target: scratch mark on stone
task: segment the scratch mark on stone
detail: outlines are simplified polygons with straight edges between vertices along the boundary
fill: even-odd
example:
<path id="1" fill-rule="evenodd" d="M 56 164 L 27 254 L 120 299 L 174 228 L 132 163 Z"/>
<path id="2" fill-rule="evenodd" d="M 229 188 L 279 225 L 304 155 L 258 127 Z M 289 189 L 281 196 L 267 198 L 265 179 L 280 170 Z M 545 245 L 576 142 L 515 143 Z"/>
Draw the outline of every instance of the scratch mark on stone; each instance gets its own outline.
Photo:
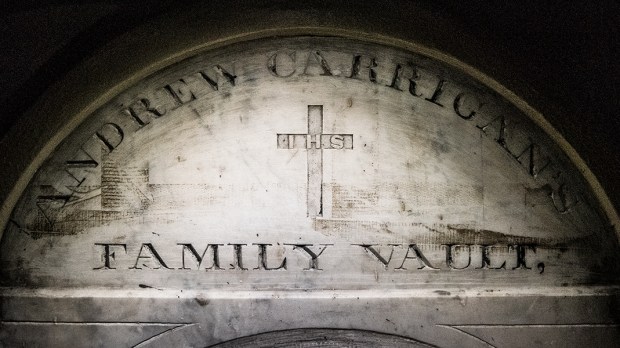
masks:
<path id="1" fill-rule="evenodd" d="M 158 288 L 144 284 L 139 284 L 138 286 L 141 288 L 147 289 L 146 288 L 154 289 L 162 291 L 164 289 Z"/>
<path id="2" fill-rule="evenodd" d="M 26 235 L 31 236 L 31 234 L 24 228 L 18 223 L 13 219 L 9 219 L 9 222 L 15 225 L 19 232 L 26 234 Z"/>
<path id="3" fill-rule="evenodd" d="M 464 334 L 471 337 L 480 342 L 491 348 L 497 348 L 497 347 L 482 339 L 474 335 L 459 328 L 454 326 L 444 325 L 439 325 L 439 324 L 436 326 L 440 327 L 444 327 Z"/>
<path id="4" fill-rule="evenodd" d="M 157 339 L 161 338 L 162 336 L 187 327 L 195 325 L 196 324 L 182 324 L 177 326 L 176 326 L 164 331 L 149 338 L 140 342 L 132 347 L 133 348 L 137 348 L 142 347 Z"/>
<path id="5" fill-rule="evenodd" d="M 0 321 L 1 324 L 6 325 L 31 325 L 35 326 L 56 325 L 79 326 L 168 326 L 175 325 L 175 327 L 182 326 L 189 326 L 196 325 L 192 323 L 158 322 L 142 322 L 138 321 L 134 322 L 106 322 L 102 321 L 88 322 L 82 322 L 60 321 L 55 320 L 53 321 L 31 321 L 11 320 L 6 321 Z"/>

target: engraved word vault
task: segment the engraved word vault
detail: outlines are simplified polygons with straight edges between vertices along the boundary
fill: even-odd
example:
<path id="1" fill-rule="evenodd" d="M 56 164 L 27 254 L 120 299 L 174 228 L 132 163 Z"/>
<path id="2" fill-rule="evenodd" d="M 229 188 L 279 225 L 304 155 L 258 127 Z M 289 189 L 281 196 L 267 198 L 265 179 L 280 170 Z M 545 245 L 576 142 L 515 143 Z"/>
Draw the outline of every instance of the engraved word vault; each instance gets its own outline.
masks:
<path id="1" fill-rule="evenodd" d="M 114 97 L 69 135 L 38 170 L 12 212 L 0 245 L 2 311 L 0 341 L 8 347 L 25 342 L 35 345 L 64 346 L 79 337 L 90 336 L 92 345 L 139 346 L 235 346 L 284 342 L 297 335 L 335 343 L 429 346 L 497 347 L 523 343 L 545 345 L 564 338 L 576 346 L 584 342 L 604 345 L 619 337 L 611 297 L 618 292 L 618 238 L 590 188 L 567 154 L 523 111 L 485 84 L 435 58 L 397 48 L 347 39 L 300 36 L 249 41 L 202 52 L 155 73 Z"/>

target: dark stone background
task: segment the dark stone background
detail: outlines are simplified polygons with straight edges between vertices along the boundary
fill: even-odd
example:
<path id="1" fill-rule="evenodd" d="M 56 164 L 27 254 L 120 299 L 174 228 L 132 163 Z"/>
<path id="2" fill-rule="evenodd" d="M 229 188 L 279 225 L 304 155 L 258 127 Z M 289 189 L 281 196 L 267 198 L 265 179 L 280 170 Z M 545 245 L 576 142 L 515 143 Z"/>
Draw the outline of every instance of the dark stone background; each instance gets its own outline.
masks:
<path id="1" fill-rule="evenodd" d="M 499 55 L 515 76 L 504 76 L 501 82 L 509 85 L 512 78 L 527 82 L 528 90 L 525 94 L 542 97 L 561 111 L 545 115 L 582 156 L 598 178 L 616 207 L 620 208 L 620 71 L 619 57 L 620 3 L 611 0 L 567 2 L 521 1 L 435 1 L 418 1 L 414 5 L 451 22 L 480 42 L 489 44 L 489 52 L 480 51 L 480 55 Z M 0 3 L 0 138 L 51 83 L 59 79 L 73 66 L 90 55 L 96 48 L 145 21 L 185 5 L 183 1 L 159 0 L 136 1 L 132 0 L 86 1 L 81 0 L 23 1 L 8 0 Z M 411 11 L 411 21 L 417 18 L 410 1 L 279 1 L 266 5 L 252 1 L 231 3 L 224 0 L 222 6 L 283 6 L 295 8 L 316 7 L 316 13 L 333 9 L 355 11 L 363 9 L 369 14 L 393 11 Z"/>

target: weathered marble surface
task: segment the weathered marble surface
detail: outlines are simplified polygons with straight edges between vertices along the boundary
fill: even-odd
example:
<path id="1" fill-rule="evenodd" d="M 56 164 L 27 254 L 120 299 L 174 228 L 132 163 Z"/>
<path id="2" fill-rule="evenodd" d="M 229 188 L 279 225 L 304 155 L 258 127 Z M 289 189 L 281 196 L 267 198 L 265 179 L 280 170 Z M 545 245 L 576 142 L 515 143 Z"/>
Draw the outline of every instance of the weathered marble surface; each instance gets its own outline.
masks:
<path id="1" fill-rule="evenodd" d="M 157 73 L 125 91 L 95 113 L 64 141 L 38 172 L 15 209 L 0 246 L 2 269 L 2 331 L 0 341 L 9 346 L 19 342 L 63 346 L 89 336 L 89 345 L 167 346 L 181 342 L 189 346 L 205 346 L 232 340 L 228 345 L 273 342 L 301 337 L 329 336 L 332 343 L 354 342 L 471 347 L 591 344 L 614 346 L 617 339 L 618 240 L 577 168 L 549 137 L 513 105 L 468 76 L 427 57 L 389 47 L 334 38 L 297 37 L 247 42 L 200 54 Z M 244 338 L 240 338 L 279 330 L 293 330 Z"/>

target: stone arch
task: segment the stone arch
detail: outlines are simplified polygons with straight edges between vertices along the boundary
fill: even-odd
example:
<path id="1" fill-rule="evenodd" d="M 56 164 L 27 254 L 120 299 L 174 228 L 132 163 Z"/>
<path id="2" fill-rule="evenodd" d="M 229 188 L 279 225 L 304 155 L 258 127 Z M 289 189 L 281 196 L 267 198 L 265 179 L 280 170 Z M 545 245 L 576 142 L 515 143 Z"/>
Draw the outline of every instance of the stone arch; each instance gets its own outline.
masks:
<path id="1" fill-rule="evenodd" d="M 100 168 L 113 183 L 116 177 L 129 178 L 130 186 L 119 185 L 107 193 L 109 208 L 103 215 L 71 215 L 72 221 L 94 221 L 94 226 L 79 223 L 81 228 L 91 229 L 90 233 L 103 232 L 96 237 L 107 236 L 100 240 L 89 239 L 84 245 L 85 254 L 92 253 L 90 260 L 78 258 L 82 255 L 75 248 L 68 253 L 72 256 L 61 261 L 75 272 L 60 275 L 53 271 L 59 258 L 42 259 L 51 262 L 50 272 L 38 273 L 37 268 L 45 268 L 45 262 L 24 260 L 5 252 L 5 279 L 8 283 L 3 295 L 6 300 L 7 313 L 2 324 L 8 328 L 9 341 L 27 332 L 31 326 L 43 326 L 52 338 L 55 329 L 62 326 L 78 326 L 77 332 L 94 332 L 103 345 L 112 328 L 121 327 L 133 334 L 140 332 L 146 335 L 141 344 L 163 344 L 167 340 L 186 338 L 189 342 L 209 344 L 224 340 L 229 340 L 246 332 L 270 331 L 275 328 L 264 323 L 252 322 L 259 313 L 269 313 L 280 320 L 276 328 L 304 327 L 304 318 L 295 318 L 290 308 L 322 320 L 321 312 L 331 313 L 326 322 L 334 327 L 350 325 L 357 328 L 370 330 L 393 323 L 392 331 L 409 329 L 407 336 L 418 337 L 427 342 L 465 342 L 470 345 L 489 343 L 489 337 L 508 339 L 524 332 L 538 338 L 543 342 L 545 337 L 557 337 L 559 332 L 566 334 L 567 329 L 586 333 L 584 337 L 602 337 L 613 338 L 617 328 L 613 308 L 616 278 L 613 272 L 614 252 L 617 248 L 616 231 L 613 226 L 617 218 L 611 205 L 593 176 L 566 141 L 561 138 L 537 111 L 493 79 L 456 59 L 435 49 L 431 49 L 410 36 L 386 24 L 385 32 L 370 34 L 331 18 L 321 25 L 307 25 L 311 18 L 291 16 L 266 23 L 251 22 L 243 29 L 229 27 L 228 36 L 215 36 L 207 31 L 202 36 L 190 37 L 187 42 L 178 43 L 169 39 L 196 29 L 190 25 L 164 33 L 157 40 L 173 43 L 163 52 L 147 47 L 153 56 L 149 63 L 131 58 L 121 69 L 108 71 L 109 63 L 88 62 L 71 73 L 63 84 L 52 90 L 30 111 L 33 118 L 43 110 L 60 110 L 50 112 L 50 117 L 61 121 L 62 127 L 37 130 L 21 128 L 8 136 L 15 140 L 30 130 L 41 136 L 41 141 L 24 150 L 27 155 L 15 166 L 22 166 L 5 179 L 13 189 L 3 207 L 6 217 L 31 178 L 42 168 L 71 162 L 63 180 L 81 180 L 75 173 L 76 169 Z M 132 209 L 158 209 L 151 198 L 152 192 L 145 193 L 140 185 L 153 183 L 146 174 L 153 174 L 155 170 L 126 166 L 128 157 L 115 157 L 130 140 L 131 135 L 142 136 L 137 132 L 152 123 L 152 129 L 159 123 L 170 122 L 164 115 L 203 97 L 198 95 L 199 89 L 188 87 L 199 79 L 208 92 L 227 93 L 243 75 L 215 59 L 212 64 L 192 70 L 182 65 L 192 67 L 200 55 L 230 49 L 228 55 L 238 54 L 240 48 L 253 48 L 254 42 L 267 42 L 276 34 L 287 37 L 281 40 L 299 49 L 306 57 L 301 62 L 300 74 L 309 80 L 328 75 L 343 86 L 353 81 L 338 79 L 336 72 L 352 80 L 356 58 L 355 52 L 371 52 L 375 55 L 389 51 L 393 58 L 387 59 L 372 67 L 372 59 L 365 57 L 367 61 L 363 68 L 377 72 L 378 85 L 374 86 L 376 91 L 397 98 L 409 97 L 416 101 L 416 107 L 437 109 L 426 109 L 434 115 L 448 110 L 452 118 L 448 120 L 450 127 L 464 127 L 458 130 L 477 132 L 479 143 L 494 151 L 493 158 L 509 167 L 508 172 L 516 172 L 522 182 L 538 184 L 525 189 L 527 209 L 533 214 L 549 209 L 538 217 L 543 227 L 556 221 L 551 232 L 566 222 L 564 214 L 578 201 L 586 204 L 587 212 L 578 213 L 584 218 L 569 222 L 578 231 L 585 231 L 588 222 L 597 221 L 597 233 L 592 236 L 578 234 L 565 236 L 557 240 L 537 233 L 546 232 L 540 228 L 534 236 L 519 232 L 529 231 L 521 218 L 505 230 L 498 230 L 497 226 L 487 228 L 483 225 L 460 224 L 453 222 L 440 224 L 419 220 L 407 220 L 407 216 L 424 213 L 411 208 L 411 201 L 423 207 L 424 203 L 413 200 L 417 196 L 432 196 L 423 186 L 413 185 L 403 189 L 391 182 L 377 188 L 387 195 L 374 197 L 366 181 L 360 184 L 363 189 L 331 186 L 331 196 L 339 195 L 341 201 L 352 206 L 331 205 L 332 214 L 337 211 L 339 219 L 345 220 L 351 215 L 360 220 L 360 216 L 371 216 L 352 228 L 344 223 L 318 219 L 323 230 L 341 232 L 350 229 L 346 247 L 355 250 L 363 260 L 362 273 L 344 272 L 336 293 L 332 294 L 326 289 L 333 278 L 321 279 L 318 272 L 327 269 L 323 252 L 336 247 L 329 238 L 310 240 L 287 240 L 282 243 L 286 258 L 278 258 L 279 254 L 270 254 L 272 248 L 280 242 L 277 238 L 258 240 L 223 240 L 224 233 L 215 234 L 221 240 L 207 241 L 194 241 L 185 236 L 183 240 L 157 239 L 162 230 L 150 231 L 149 240 L 119 235 L 106 235 L 105 225 L 128 219 L 133 223 Z M 507 101 L 519 116 L 532 123 L 530 135 L 551 137 L 543 139 L 543 143 L 560 148 L 549 150 L 555 155 L 547 156 L 560 161 L 584 188 L 584 195 L 577 199 L 569 199 L 562 182 L 556 181 L 558 172 L 567 173 L 563 166 L 546 178 L 544 170 L 549 168 L 544 156 L 539 158 L 540 143 L 526 136 L 518 139 L 519 146 L 506 145 L 507 138 L 503 136 L 504 118 L 490 117 L 482 122 L 469 122 L 473 112 L 479 111 L 475 105 L 467 104 L 461 89 L 452 90 L 448 102 L 438 99 L 449 95 L 441 81 L 456 85 L 469 83 L 465 75 L 474 81 L 467 91 L 483 87 Z M 311 145 L 292 145 L 296 136 L 308 140 L 310 135 L 327 134 L 329 138 L 324 145 L 322 137 L 313 139 L 319 141 L 326 157 L 329 150 L 352 150 L 360 140 L 386 140 L 386 138 L 373 138 L 357 128 L 355 132 L 336 130 L 336 126 L 352 126 L 354 123 L 331 121 L 334 130 L 312 133 L 309 120 L 317 109 L 308 106 L 318 106 L 319 100 L 296 99 L 302 105 L 293 110 L 302 111 L 294 128 L 307 121 L 308 130 L 270 129 L 274 134 L 273 144 L 281 154 L 286 150 L 311 150 Z M 205 293 L 201 287 L 207 283 L 194 284 L 188 289 L 178 285 L 196 277 L 171 276 L 165 284 L 147 282 L 158 272 L 194 271 L 202 268 L 206 272 L 224 271 L 228 266 L 219 257 L 225 248 L 229 249 L 228 261 L 236 273 Z M 42 234 L 40 230 L 22 229 L 22 220 L 15 219 L 8 225 L 12 235 L 4 238 L 5 250 L 17 250 L 16 246 L 30 246 L 24 240 L 33 240 L 34 249 L 49 257 L 53 251 L 45 251 L 46 245 L 40 241 L 56 238 Z M 564 267 L 552 280 L 540 278 L 541 274 L 554 276 L 554 267 L 543 261 L 529 262 L 532 253 L 545 253 L 545 247 L 554 252 L 567 247 L 571 243 L 575 245 L 602 246 L 606 252 L 601 254 L 587 253 L 566 256 L 555 264 Z M 572 309 L 558 309 L 550 313 L 536 313 L 540 318 L 518 309 L 525 304 L 532 305 L 531 298 L 535 298 L 545 306 L 552 307 L 567 295 L 575 303 L 573 308 L 590 307 L 597 319 L 593 322 L 571 321 Z M 240 272 L 254 270 L 258 272 L 283 272 L 296 266 L 304 280 L 302 285 L 282 289 L 274 285 L 286 277 L 268 275 L 270 280 L 264 280 L 262 275 L 244 277 L 249 287 L 232 287 L 230 292 L 222 285 L 236 279 Z M 33 195 L 34 200 L 23 199 L 16 212 L 26 211 L 29 203 L 37 215 L 39 226 L 50 227 L 50 220 L 41 204 L 59 204 L 64 207 L 68 203 L 74 203 L 66 195 L 41 191 Z M 440 135 L 441 127 L 432 128 L 445 142 L 415 143 L 421 138 L 397 140 L 409 144 L 411 148 L 436 151 L 437 158 L 444 158 L 447 163 L 458 163 L 457 158 L 443 157 L 451 145 L 459 151 L 460 142 L 447 140 L 445 135 Z M 394 223 L 386 223 L 372 216 L 372 208 L 389 206 L 395 202 L 387 201 L 398 194 L 406 195 Z M 45 327 L 53 321 L 35 315 L 34 319 L 18 316 L 18 309 L 33 302 L 51 313 L 61 308 L 63 320 L 54 320 L 54 326 Z M 49 157 L 55 150 L 63 152 L 62 140 L 73 133 L 77 145 L 94 146 L 91 140 L 102 148 L 101 157 L 93 158 L 90 149 L 77 147 L 77 152 L 66 152 L 67 157 Z M 389 287 L 388 292 L 376 285 L 363 284 L 362 288 L 356 288 L 351 280 L 357 277 L 370 279 L 371 275 L 377 278 L 383 277 L 405 286 Z M 82 82 L 85 71 L 97 73 L 110 73 L 112 82 L 96 89 Z M 414 61 L 420 57 L 433 58 L 437 63 L 416 66 L 415 72 L 422 75 L 419 86 L 412 90 L 413 80 L 418 81 L 413 69 L 405 64 L 409 62 L 401 57 L 414 52 Z M 434 183 L 432 193 L 445 190 L 445 199 L 459 196 L 450 193 L 461 190 L 476 198 L 477 188 L 464 185 L 456 187 Z M 58 250 L 72 243 L 72 236 L 78 235 L 81 241 L 83 230 L 61 231 L 60 239 L 70 240 L 47 244 L 53 250 Z M 60 109 L 52 107 L 67 101 L 59 97 L 80 85 L 83 98 Z M 420 329 L 409 326 L 412 316 L 405 311 L 420 309 L 433 319 L 420 323 Z M 412 122 L 402 118 L 402 109 L 393 109 L 385 124 L 398 121 L 398 129 L 406 129 Z M 347 101 L 322 105 L 320 123 L 325 127 L 330 112 L 350 103 Z M 435 240 L 428 249 L 421 248 L 417 240 L 411 239 L 409 235 L 432 236 L 444 236 L 445 240 Z M 232 329 L 220 327 L 204 337 L 196 332 L 204 332 L 203 327 L 211 325 L 214 320 L 234 324 Z M 86 315 L 84 309 L 93 308 L 100 311 L 107 306 L 111 292 L 115 294 L 114 313 L 98 313 Z M 168 109 L 165 104 L 155 104 L 156 95 L 140 96 L 141 92 L 166 93 L 174 107 Z M 135 87 L 141 82 L 159 74 L 165 77 L 157 88 Z M 126 313 L 129 308 L 151 307 L 156 304 L 162 306 L 164 313 Z M 113 118 L 123 114 L 131 121 L 132 129 L 120 124 L 113 119 L 106 119 L 106 112 L 115 109 Z M 416 283 L 398 273 L 414 270 L 439 272 L 440 276 L 413 274 L 411 279 L 418 277 Z M 245 190 L 236 193 L 240 203 L 246 197 L 257 199 L 256 188 L 250 185 Z M 252 245 L 257 265 L 247 266 L 248 258 L 242 258 L 245 245 Z M 504 271 L 529 272 L 489 281 L 494 271 Z M 522 321 L 517 324 L 504 320 L 501 312 L 508 308 L 516 311 L 515 317 Z M 468 317 L 470 308 L 480 308 L 480 314 L 490 315 L 481 322 Z M 436 72 L 446 73 L 442 64 L 454 70 L 450 80 L 435 80 Z M 160 245 L 166 240 L 179 251 L 173 262 L 170 258 L 171 252 Z M 80 289 L 70 295 L 54 285 L 60 278 L 63 285 Z M 126 37 L 110 45 L 130 47 L 136 38 Z M 437 172 L 445 173 L 445 168 L 452 169 L 459 175 L 467 172 L 466 166 L 450 165 Z M 358 47 L 356 51 L 344 52 L 350 56 L 342 58 L 339 51 L 329 48 L 334 47 Z M 267 60 L 276 51 L 272 38 L 271 47 L 268 51 L 257 51 Z M 364 240 L 354 240 L 355 232 L 364 229 L 370 231 Z M 481 288 L 470 288 L 464 284 L 470 281 L 486 281 Z M 511 264 L 506 264 L 505 259 L 488 257 L 489 253 L 493 255 L 512 255 Z M 353 311 L 366 313 L 368 317 L 358 316 L 343 324 L 341 319 L 354 316 Z M 403 240 L 397 244 L 392 237 L 380 239 L 395 231 Z M 90 272 L 102 272 L 87 281 L 79 276 Z M 106 159 L 117 161 L 123 165 L 118 166 L 102 166 Z M 407 298 L 409 304 L 398 309 L 392 305 Z M 349 70 L 339 68 L 348 57 L 352 65 Z M 503 280 L 516 288 L 502 289 L 498 284 Z M 101 121 L 87 123 L 94 113 L 101 116 Z M 150 276 L 143 278 L 138 272 L 148 267 Z M 509 234 L 513 226 L 521 226 L 522 230 L 515 234 Z M 235 114 L 241 123 L 252 116 Z M 373 51 L 364 48 L 379 44 L 384 48 Z M 118 320 L 121 313 L 135 319 L 125 321 Z M 419 287 L 424 281 L 442 286 Z M 209 272 L 203 279 L 218 281 Z M 453 206 L 468 206 L 465 201 L 457 201 Z M 323 209 L 314 209 L 313 215 L 323 215 Z M 324 41 L 308 36 L 330 36 Z M 378 275 L 382 269 L 390 271 L 388 276 Z M 186 315 L 193 316 L 193 321 L 180 320 Z M 125 252 L 130 255 L 130 260 L 120 260 Z M 332 171 L 332 179 L 337 183 L 340 178 Z M 262 290 L 247 296 L 243 291 Z M 430 315 L 440 309 L 448 314 Z M 169 20 L 164 19 L 164 23 L 178 23 L 177 19 Z M 125 274 L 111 273 L 122 267 Z M 518 281 L 535 287 L 517 286 Z M 427 302 L 437 303 L 436 308 L 430 308 Z M 360 101 L 352 97 L 351 107 Z M 125 149 L 127 156 L 131 156 L 131 147 Z M 71 265 L 73 256 L 81 261 Z M 289 86 L 299 87 L 300 79 Z M 29 232 L 26 238 L 18 234 L 24 231 Z M 133 144 L 141 144 L 143 140 L 131 140 Z M 366 157 L 360 157 L 360 163 L 368 162 Z M 321 50 L 312 50 L 313 45 L 321 46 Z M 204 308 L 207 314 L 195 314 Z M 269 71 L 265 71 L 261 78 L 267 78 Z M 359 208 L 359 211 L 347 211 L 348 208 Z M 333 163 L 346 160 L 332 158 Z M 295 216 L 299 209 L 288 212 Z M 510 220 L 510 215 L 497 214 Z M 127 67 L 135 73 L 127 75 Z M 155 158 L 153 154 L 147 154 L 145 158 Z M 181 163 L 183 158 L 179 155 L 176 162 Z M 103 290 L 92 287 L 116 288 Z M 150 32 L 148 26 L 141 35 Z M 324 80 L 317 80 L 312 83 L 321 84 Z M 306 170 L 310 173 L 310 158 Z M 397 161 L 393 161 L 388 166 L 396 166 Z M 123 200 L 130 194 L 133 200 Z M 172 173 L 179 178 L 181 171 Z M 468 269 L 469 274 L 457 273 Z M 55 307 L 57 302 L 62 302 L 63 306 Z M 493 189 L 502 191 L 499 184 Z M 252 146 L 260 146 L 262 142 L 256 142 Z M 313 289 L 315 294 L 304 294 Z M 224 138 L 218 144 L 227 144 Z M 334 304 L 329 303 L 333 299 L 339 300 Z M 424 325 L 433 329 L 422 330 Z M 256 163 L 248 168 L 258 168 Z M 165 136 L 163 132 L 152 134 Z M 261 282 L 269 285 L 261 288 Z M 375 84 L 370 77 L 367 82 Z M 510 205 L 510 200 L 501 202 Z M 270 76 L 275 80 L 281 76 Z M 396 147 L 385 147 L 386 151 Z M 104 215 L 113 217 L 109 221 Z M 367 106 L 361 112 L 371 109 Z M 571 267 L 578 270 L 571 273 Z M 183 296 L 180 290 L 187 290 Z M 499 294 L 491 296 L 487 292 Z M 48 296 L 54 300 L 47 302 Z M 257 236 L 264 232 L 256 231 Z M 218 198 L 213 194 L 210 199 Z M 361 174 L 354 171 L 349 174 Z M 585 173 L 582 179 L 579 173 Z M 444 284 L 458 285 L 450 287 Z M 246 83 L 253 83 L 249 78 Z M 553 219 L 545 220 L 550 215 Z M 38 286 L 45 288 L 39 291 Z M 480 267 L 473 266 L 477 262 Z"/>

